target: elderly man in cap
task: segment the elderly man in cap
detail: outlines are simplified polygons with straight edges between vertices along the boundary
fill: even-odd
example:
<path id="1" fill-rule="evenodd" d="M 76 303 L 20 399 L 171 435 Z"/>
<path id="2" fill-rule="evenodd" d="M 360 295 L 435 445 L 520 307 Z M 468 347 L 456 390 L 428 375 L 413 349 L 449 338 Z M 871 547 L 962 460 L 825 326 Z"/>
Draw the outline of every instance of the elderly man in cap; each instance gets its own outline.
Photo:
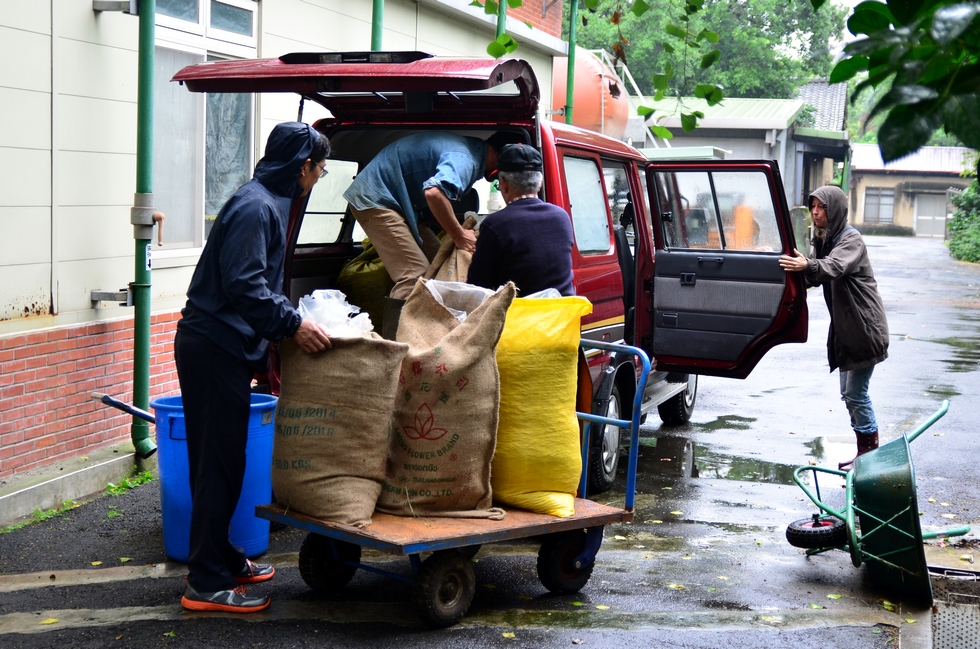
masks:
<path id="1" fill-rule="evenodd" d="M 533 147 L 522 144 L 509 144 L 503 147 L 497 160 L 499 188 L 507 206 L 485 218 L 481 225 L 468 275 L 468 283 L 493 289 L 513 280 L 520 294 L 526 296 L 548 288 L 555 288 L 564 296 L 574 295 L 571 259 L 573 236 L 569 215 L 564 209 L 537 198 L 543 179 L 542 155 Z"/>

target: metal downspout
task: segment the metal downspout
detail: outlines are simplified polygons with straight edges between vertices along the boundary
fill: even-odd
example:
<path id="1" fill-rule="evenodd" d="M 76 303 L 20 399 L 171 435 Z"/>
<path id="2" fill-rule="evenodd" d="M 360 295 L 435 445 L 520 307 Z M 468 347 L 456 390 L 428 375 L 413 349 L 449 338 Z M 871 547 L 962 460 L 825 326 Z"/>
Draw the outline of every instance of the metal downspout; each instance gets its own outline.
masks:
<path id="1" fill-rule="evenodd" d="M 373 0 L 372 11 L 371 51 L 382 51 L 382 39 L 384 16 L 384 0 Z"/>
<path id="2" fill-rule="evenodd" d="M 498 4 L 497 22 L 496 31 L 496 38 L 499 38 L 506 33 L 506 22 L 507 0 L 500 0 Z"/>
<path id="3" fill-rule="evenodd" d="M 566 92 L 565 123 L 571 125 L 573 121 L 574 87 L 575 73 L 575 53 L 577 41 L 578 8 L 579 0 L 572 0 L 570 8 L 569 27 L 568 55 L 567 68 Z"/>
<path id="4" fill-rule="evenodd" d="M 132 285 L 134 308 L 133 402 L 136 407 L 145 410 L 149 407 L 151 276 L 149 257 L 153 226 L 152 166 L 153 150 L 153 88 L 155 33 L 155 0 L 139 0 L 139 14 L 136 193 L 131 211 L 131 222 L 134 227 L 135 251 L 135 280 Z M 156 451 L 156 446 L 150 438 L 149 423 L 134 416 L 131 431 L 131 438 L 137 454 L 141 458 L 146 459 Z"/>

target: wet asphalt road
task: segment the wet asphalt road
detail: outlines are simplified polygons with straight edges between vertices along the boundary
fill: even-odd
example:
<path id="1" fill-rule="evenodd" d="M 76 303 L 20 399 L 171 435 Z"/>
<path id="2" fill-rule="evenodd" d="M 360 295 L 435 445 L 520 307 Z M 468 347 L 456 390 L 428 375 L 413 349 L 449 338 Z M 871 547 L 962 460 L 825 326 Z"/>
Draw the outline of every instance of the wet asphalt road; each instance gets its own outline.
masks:
<path id="1" fill-rule="evenodd" d="M 828 320 L 820 292 L 810 290 L 810 342 L 773 349 L 746 381 L 703 378 L 692 424 L 680 427 L 644 426 L 634 523 L 607 527 L 592 579 L 577 596 L 551 596 L 538 582 L 535 570 L 536 546 L 525 542 L 484 547 L 476 558 L 477 594 L 468 616 L 450 630 L 422 628 L 410 603 L 410 585 L 362 571 L 340 595 L 311 593 L 299 576 L 295 558 L 304 534 L 291 529 L 274 532 L 266 559 L 280 567 L 275 580 L 252 588 L 275 599 L 268 613 L 240 617 L 183 613 L 177 604 L 184 585 L 182 566 L 164 563 L 157 482 L 119 497 L 97 499 L 58 517 L 0 537 L 0 644 L 4 647 L 259 647 L 466 647 L 657 646 L 669 648 L 832 647 L 928 647 L 928 613 L 873 585 L 843 551 L 808 558 L 784 541 L 786 524 L 809 515 L 813 508 L 791 478 L 793 468 L 811 461 L 830 467 L 853 454 L 853 439 L 837 388 L 837 376 L 827 372 L 824 344 Z M 888 314 L 891 333 L 890 359 L 876 369 L 871 389 L 884 443 L 914 428 L 949 398 L 949 413 L 912 445 L 923 529 L 980 523 L 976 473 L 980 338 L 980 266 L 953 262 L 940 242 L 924 239 L 870 237 L 866 238 Z M 408 574 L 408 561 L 375 557 L 386 569 Z M 622 505 L 622 489 L 601 495 L 597 500 Z"/>

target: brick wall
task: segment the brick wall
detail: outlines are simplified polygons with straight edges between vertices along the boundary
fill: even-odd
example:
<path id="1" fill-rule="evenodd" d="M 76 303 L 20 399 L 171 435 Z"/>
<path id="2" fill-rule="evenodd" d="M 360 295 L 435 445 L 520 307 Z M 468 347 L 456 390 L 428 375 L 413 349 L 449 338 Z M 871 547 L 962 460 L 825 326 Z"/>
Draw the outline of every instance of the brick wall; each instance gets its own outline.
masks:
<path id="1" fill-rule="evenodd" d="M 531 23 L 534 28 L 557 38 L 561 38 L 562 26 L 562 12 L 563 4 L 560 0 L 551 5 L 549 0 L 523 0 L 522 6 L 517 8 L 508 8 L 507 13 L 508 17 L 513 19 Z M 541 15 L 544 6 L 548 7 L 546 15 Z"/>
<path id="2" fill-rule="evenodd" d="M 44 467 L 65 459 L 82 455 L 93 449 L 105 447 L 128 440 L 132 417 L 91 399 L 91 392 L 102 392 L 128 403 L 132 403 L 133 318 L 12 335 L 0 338 L 0 479 L 31 469 Z M 173 358 L 173 335 L 180 312 L 156 314 L 151 318 L 150 379 L 150 398 L 179 393 Z"/>

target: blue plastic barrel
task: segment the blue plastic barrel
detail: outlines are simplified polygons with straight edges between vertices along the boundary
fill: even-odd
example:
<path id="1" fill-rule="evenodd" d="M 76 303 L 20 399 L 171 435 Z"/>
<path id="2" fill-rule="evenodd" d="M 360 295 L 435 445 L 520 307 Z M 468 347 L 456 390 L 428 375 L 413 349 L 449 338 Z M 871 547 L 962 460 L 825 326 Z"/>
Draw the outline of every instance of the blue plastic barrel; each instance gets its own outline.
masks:
<path id="1" fill-rule="evenodd" d="M 189 464 L 183 408 L 181 396 L 167 396 L 150 402 L 156 418 L 156 438 L 161 486 L 162 519 L 165 553 L 171 559 L 184 563 L 188 562 L 190 547 L 190 527 L 192 503 L 189 476 Z M 248 427 L 245 473 L 241 495 L 230 524 L 230 539 L 233 545 L 240 546 L 248 557 L 255 557 L 267 551 L 269 543 L 269 521 L 255 516 L 254 511 L 257 505 L 270 503 L 272 498 L 271 473 L 275 407 L 278 398 L 270 395 L 252 394 Z"/>

